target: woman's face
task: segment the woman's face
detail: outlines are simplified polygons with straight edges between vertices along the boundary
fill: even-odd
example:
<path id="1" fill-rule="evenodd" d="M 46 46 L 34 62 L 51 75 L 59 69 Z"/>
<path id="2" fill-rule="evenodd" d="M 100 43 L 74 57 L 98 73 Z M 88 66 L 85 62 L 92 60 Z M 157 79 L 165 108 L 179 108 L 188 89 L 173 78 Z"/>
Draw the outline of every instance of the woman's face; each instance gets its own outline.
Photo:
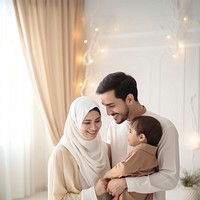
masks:
<path id="1" fill-rule="evenodd" d="M 93 110 L 89 112 L 85 117 L 81 125 L 81 132 L 86 139 L 90 140 L 94 139 L 97 135 L 102 125 L 101 116 L 98 111 Z"/>

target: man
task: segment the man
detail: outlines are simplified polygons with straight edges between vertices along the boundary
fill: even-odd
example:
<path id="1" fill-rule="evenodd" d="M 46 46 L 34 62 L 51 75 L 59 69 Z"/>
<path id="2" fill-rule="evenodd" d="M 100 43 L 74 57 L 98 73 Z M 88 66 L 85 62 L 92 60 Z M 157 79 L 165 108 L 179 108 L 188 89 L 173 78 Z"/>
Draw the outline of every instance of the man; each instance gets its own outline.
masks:
<path id="1" fill-rule="evenodd" d="M 108 137 L 111 148 L 112 162 L 112 166 L 116 165 L 119 162 L 124 159 L 127 153 L 131 151 L 131 147 L 128 145 L 129 121 L 138 116 L 145 115 L 155 117 L 161 124 L 163 130 L 163 134 L 158 146 L 158 154 L 159 172 L 153 174 L 148 176 L 138 177 L 132 177 L 113 179 L 109 182 L 107 191 L 114 196 L 117 196 L 122 193 L 127 188 L 128 192 L 149 193 L 154 193 L 153 200 L 165 200 L 165 191 L 173 189 L 177 185 L 179 178 L 179 172 L 180 168 L 179 159 L 178 133 L 174 125 L 169 120 L 151 112 L 146 110 L 144 106 L 139 103 L 138 96 L 137 83 L 133 77 L 122 72 L 116 72 L 107 75 L 100 83 L 95 93 L 100 94 L 102 103 L 106 107 L 107 115 L 112 115 L 114 120 L 109 126 Z"/>

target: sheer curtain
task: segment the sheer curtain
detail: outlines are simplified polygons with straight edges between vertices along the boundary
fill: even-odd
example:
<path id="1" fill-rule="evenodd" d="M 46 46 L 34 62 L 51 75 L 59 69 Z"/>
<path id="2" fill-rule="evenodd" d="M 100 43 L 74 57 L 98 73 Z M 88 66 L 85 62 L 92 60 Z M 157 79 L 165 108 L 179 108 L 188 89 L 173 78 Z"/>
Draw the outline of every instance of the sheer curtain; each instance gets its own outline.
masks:
<path id="1" fill-rule="evenodd" d="M 38 190 L 44 189 L 46 183 L 45 176 L 45 146 L 43 142 L 45 141 L 45 128 L 43 123 L 38 116 L 40 117 L 34 98 L 29 78 L 27 74 L 25 63 L 19 39 L 19 36 L 15 19 L 14 11 L 11 0 L 1 0 L 0 3 L 0 80 L 0 200 L 9 200 L 23 197 L 31 194 Z M 39 122 L 39 128 L 34 126 L 35 119 L 33 115 L 38 115 L 37 118 Z M 38 148 L 41 144 L 40 152 L 37 152 Z M 40 134 L 39 136 L 34 134 L 36 133 Z M 36 139 L 40 137 L 40 141 Z"/>

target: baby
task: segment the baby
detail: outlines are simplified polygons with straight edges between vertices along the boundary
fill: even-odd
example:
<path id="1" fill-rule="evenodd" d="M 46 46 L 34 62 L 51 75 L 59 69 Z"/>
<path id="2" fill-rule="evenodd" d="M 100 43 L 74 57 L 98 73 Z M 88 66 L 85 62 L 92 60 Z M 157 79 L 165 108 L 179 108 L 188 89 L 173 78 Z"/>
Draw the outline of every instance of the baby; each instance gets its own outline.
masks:
<path id="1" fill-rule="evenodd" d="M 150 116 L 139 116 L 135 118 L 130 122 L 130 132 L 128 137 L 128 141 L 129 145 L 134 147 L 132 152 L 129 153 L 126 158 L 111 169 L 104 175 L 104 178 L 109 179 L 119 178 L 131 176 L 134 177 L 149 175 L 157 171 L 158 171 L 157 150 L 157 146 L 162 136 L 162 128 L 158 120 Z M 112 199 L 117 200 L 153 200 L 153 194 L 145 194 L 133 192 L 129 192 L 125 189 L 124 192 L 118 196 L 116 196 Z"/>

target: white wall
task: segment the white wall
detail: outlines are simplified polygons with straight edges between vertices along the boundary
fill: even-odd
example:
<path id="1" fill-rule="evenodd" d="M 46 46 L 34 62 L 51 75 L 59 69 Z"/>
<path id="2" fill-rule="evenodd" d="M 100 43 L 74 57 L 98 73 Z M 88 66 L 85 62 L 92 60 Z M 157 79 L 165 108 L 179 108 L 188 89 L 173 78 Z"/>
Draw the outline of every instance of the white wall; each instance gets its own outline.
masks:
<path id="1" fill-rule="evenodd" d="M 85 94 L 93 96 L 100 103 L 99 98 L 95 93 L 95 89 L 101 79 L 110 72 L 119 71 L 123 71 L 135 77 L 138 83 L 140 102 L 145 105 L 147 109 L 169 118 L 176 126 L 179 132 L 180 140 L 181 167 L 189 169 L 200 167 L 200 153 L 199 149 L 193 151 L 195 146 L 190 140 L 196 136 L 195 131 L 200 131 L 200 97 L 200 16 L 199 12 L 200 6 L 200 0 L 187 1 L 181 0 L 180 2 L 169 0 L 153 0 L 155 1 L 143 0 L 138 1 L 134 0 L 86 0 L 85 9 L 85 19 L 87 36 L 88 42 L 86 48 L 88 51 L 85 57 L 87 73 L 86 74 L 86 86 L 83 91 Z M 106 115 L 104 107 L 102 105 L 103 119 L 103 124 L 102 133 L 104 140 L 106 137 L 106 131 L 111 118 Z M 167 193 L 167 199 L 177 199 L 178 190 L 176 189 Z M 183 42 L 185 46 L 183 49 L 175 48 L 179 39 Z M 188 16 L 188 21 L 182 22 L 182 16 Z M 171 42 L 165 38 L 169 34 L 173 37 Z M 176 52 L 176 59 L 171 55 Z M 95 62 L 89 64 L 90 58 Z M 93 31 L 98 27 L 98 32 Z M 93 82 L 94 86 L 89 85 Z"/>

